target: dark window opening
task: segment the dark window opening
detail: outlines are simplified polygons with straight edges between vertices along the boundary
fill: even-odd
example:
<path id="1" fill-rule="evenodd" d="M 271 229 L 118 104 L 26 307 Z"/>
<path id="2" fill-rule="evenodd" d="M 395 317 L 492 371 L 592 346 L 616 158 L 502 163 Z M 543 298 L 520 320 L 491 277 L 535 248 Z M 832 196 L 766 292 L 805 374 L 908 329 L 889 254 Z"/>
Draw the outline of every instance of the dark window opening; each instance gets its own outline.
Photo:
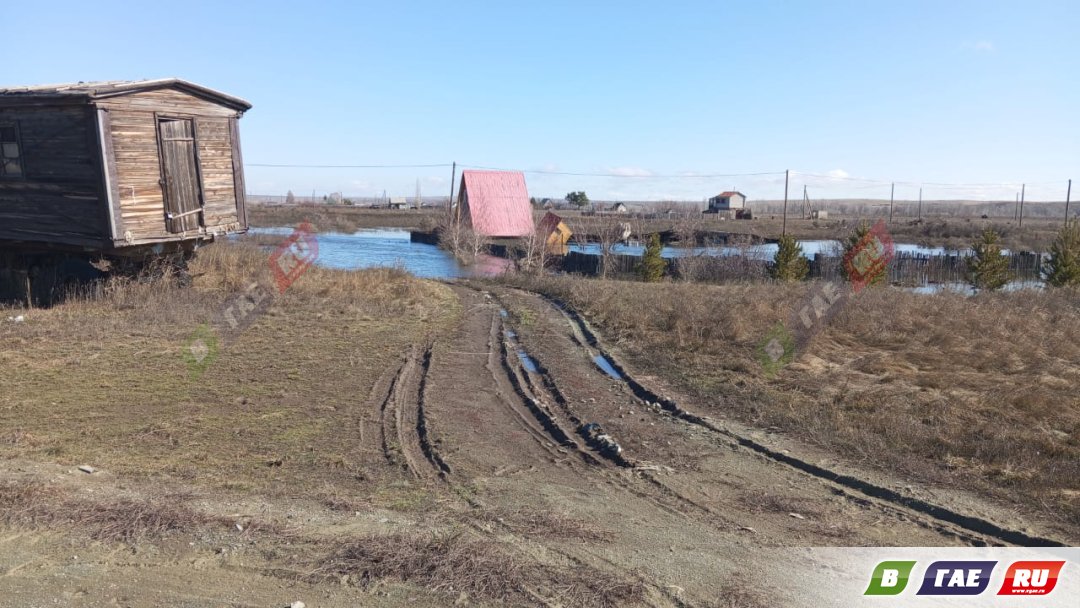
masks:
<path id="1" fill-rule="evenodd" d="M 0 177 L 23 177 L 23 166 L 17 128 L 15 124 L 0 124 Z"/>

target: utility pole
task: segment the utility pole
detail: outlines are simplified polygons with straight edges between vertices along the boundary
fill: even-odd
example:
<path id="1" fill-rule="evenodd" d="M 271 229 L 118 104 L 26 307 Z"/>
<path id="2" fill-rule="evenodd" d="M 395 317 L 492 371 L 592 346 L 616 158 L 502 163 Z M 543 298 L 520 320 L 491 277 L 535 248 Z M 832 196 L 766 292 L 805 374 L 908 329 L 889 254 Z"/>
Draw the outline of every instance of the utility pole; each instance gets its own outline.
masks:
<path id="1" fill-rule="evenodd" d="M 894 199 L 895 191 L 895 183 L 891 184 L 890 198 L 890 202 L 889 223 L 891 224 L 893 220 Z"/>
<path id="2" fill-rule="evenodd" d="M 789 176 L 790 170 L 786 170 L 785 173 L 784 206 L 783 209 L 782 236 L 786 236 L 786 217 L 788 202 L 788 198 Z"/>
<path id="3" fill-rule="evenodd" d="M 1068 181 L 1068 185 L 1066 201 L 1065 210 L 1065 226 L 1068 226 L 1069 220 L 1069 211 L 1071 195 L 1071 185 L 1072 181 L 1070 178 Z"/>
<path id="4" fill-rule="evenodd" d="M 1023 221 L 1024 208 L 1025 198 L 1026 184 L 1022 184 L 1022 188 L 1020 196 L 1019 219 L 1019 227 L 1022 227 Z"/>
<path id="5" fill-rule="evenodd" d="M 452 173 L 450 197 L 448 208 L 448 213 L 449 213 L 451 222 L 456 221 L 456 214 L 454 208 L 455 183 L 456 175 L 456 161 L 454 161 L 452 167 Z"/>
<path id="6" fill-rule="evenodd" d="M 918 218 L 921 222 L 922 210 L 922 195 L 923 191 L 921 187 L 920 186 L 919 195 L 918 214 Z"/>

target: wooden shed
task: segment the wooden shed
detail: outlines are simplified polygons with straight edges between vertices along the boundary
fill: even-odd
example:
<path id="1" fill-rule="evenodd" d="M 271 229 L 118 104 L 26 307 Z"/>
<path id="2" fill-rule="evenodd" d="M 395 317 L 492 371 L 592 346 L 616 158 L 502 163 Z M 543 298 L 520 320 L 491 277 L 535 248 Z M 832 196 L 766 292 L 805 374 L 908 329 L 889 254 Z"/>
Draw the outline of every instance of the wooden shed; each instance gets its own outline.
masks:
<path id="1" fill-rule="evenodd" d="M 200 241 L 246 230 L 245 189 L 237 120 L 252 106 L 244 100 L 172 77 L 158 80 L 93 82 L 0 89 L 0 251 L 61 251 L 123 256 L 189 249 Z"/>

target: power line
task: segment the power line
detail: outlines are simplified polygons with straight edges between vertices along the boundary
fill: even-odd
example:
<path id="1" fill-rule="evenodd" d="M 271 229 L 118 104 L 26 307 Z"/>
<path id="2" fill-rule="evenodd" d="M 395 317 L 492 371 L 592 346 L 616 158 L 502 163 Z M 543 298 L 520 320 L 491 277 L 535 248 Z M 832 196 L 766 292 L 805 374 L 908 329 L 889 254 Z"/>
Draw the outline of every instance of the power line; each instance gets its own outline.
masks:
<path id="1" fill-rule="evenodd" d="M 451 163 L 434 164 L 370 165 L 327 165 L 305 164 L 278 164 L 256 163 L 245 163 L 245 166 L 254 167 L 277 168 L 316 168 L 339 169 L 382 169 L 405 168 L 441 168 L 450 167 Z"/>
<path id="2" fill-rule="evenodd" d="M 953 188 L 1004 187 L 1015 188 L 1023 182 L 975 183 L 953 183 L 888 180 L 821 174 L 798 171 L 792 171 L 793 174 L 833 181 L 835 180 L 860 182 L 884 185 L 893 184 L 911 186 L 931 186 L 943 188 Z M 1032 185 L 1054 185 L 1059 182 L 1048 181 L 1029 184 Z"/>
<path id="3" fill-rule="evenodd" d="M 654 174 L 650 173 L 640 174 L 596 173 L 585 173 L 541 170 L 517 169 L 467 165 L 458 165 L 464 168 L 484 170 L 503 171 L 517 171 L 522 173 L 552 175 L 586 177 L 598 177 L 644 179 L 690 179 L 761 176 L 784 175 L 784 171 L 745 173 L 715 174 Z"/>
<path id="4" fill-rule="evenodd" d="M 580 177 L 617 178 L 644 180 L 653 179 L 709 179 L 747 177 L 778 176 L 784 175 L 785 171 L 768 171 L 762 172 L 697 174 L 693 173 L 671 174 L 655 174 L 651 173 L 631 174 L 610 172 L 598 173 L 505 168 L 474 165 L 457 165 L 469 169 L 504 171 L 516 171 L 529 174 Z M 932 187 L 941 189 L 1017 188 L 1021 182 L 980 183 L 955 183 L 888 180 L 814 173 L 792 170 L 790 174 L 828 181 L 856 182 L 869 185 L 852 187 L 860 189 L 894 184 L 902 186 L 919 187 Z M 247 167 L 270 168 L 322 169 L 423 169 L 452 167 L 453 163 L 352 165 L 265 163 L 244 163 Z M 1052 186 L 1059 185 L 1056 181 L 1027 183 L 1028 186 Z"/>

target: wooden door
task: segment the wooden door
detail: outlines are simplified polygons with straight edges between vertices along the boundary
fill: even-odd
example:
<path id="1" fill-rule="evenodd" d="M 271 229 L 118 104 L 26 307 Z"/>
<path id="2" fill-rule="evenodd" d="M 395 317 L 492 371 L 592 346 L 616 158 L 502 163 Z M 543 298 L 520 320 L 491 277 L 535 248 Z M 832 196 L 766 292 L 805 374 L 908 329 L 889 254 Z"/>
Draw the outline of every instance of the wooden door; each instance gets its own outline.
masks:
<path id="1" fill-rule="evenodd" d="M 196 230 L 204 224 L 202 213 L 202 186 L 198 166 L 194 124 L 192 119 L 163 119 L 158 121 L 162 166 L 162 182 L 165 202 L 166 218 L 166 226 L 169 232 L 176 233 Z"/>

